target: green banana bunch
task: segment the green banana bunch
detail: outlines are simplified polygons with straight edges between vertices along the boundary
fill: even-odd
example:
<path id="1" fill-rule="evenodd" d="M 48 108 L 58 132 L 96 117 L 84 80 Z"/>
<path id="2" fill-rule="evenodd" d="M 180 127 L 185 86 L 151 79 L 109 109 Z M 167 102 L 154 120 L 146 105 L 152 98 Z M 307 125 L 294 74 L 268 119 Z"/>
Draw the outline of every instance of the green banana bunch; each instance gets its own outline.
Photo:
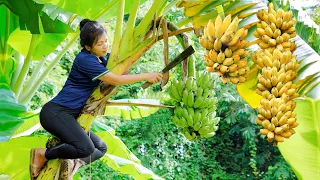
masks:
<path id="1" fill-rule="evenodd" d="M 203 73 L 197 72 L 195 77 L 188 77 L 185 82 L 185 84 L 183 80 L 173 80 L 168 88 L 168 91 L 171 98 L 178 102 L 178 104 L 174 110 L 173 122 L 179 129 L 182 134 L 189 140 L 202 139 L 202 138 L 211 137 L 214 135 L 213 130 L 217 130 L 217 128 L 212 128 L 219 122 L 215 116 L 216 104 L 215 92 L 213 91 L 215 79 L 210 73 L 206 72 Z"/>

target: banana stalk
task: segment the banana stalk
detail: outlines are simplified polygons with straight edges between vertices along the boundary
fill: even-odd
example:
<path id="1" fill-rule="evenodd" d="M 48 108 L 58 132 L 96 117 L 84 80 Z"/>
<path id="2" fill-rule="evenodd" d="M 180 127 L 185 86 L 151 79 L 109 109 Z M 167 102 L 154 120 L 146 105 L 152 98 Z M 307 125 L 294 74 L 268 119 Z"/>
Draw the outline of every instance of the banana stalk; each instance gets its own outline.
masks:
<path id="1" fill-rule="evenodd" d="M 183 61 L 182 66 L 183 72 L 183 76 L 184 78 L 192 76 L 195 76 L 195 63 L 189 56 L 189 58 Z M 180 43 L 183 47 L 183 48 L 187 48 L 189 46 L 188 37 L 184 34 L 178 34 L 180 35 L 176 35 L 176 36 Z M 171 31 L 175 31 L 179 30 L 179 27 L 176 25 L 172 23 L 168 22 L 168 29 Z"/>
<path id="2" fill-rule="evenodd" d="M 27 74 L 29 70 L 30 65 L 32 60 L 32 55 L 35 49 L 36 38 L 38 35 L 33 34 L 31 40 L 28 53 L 26 58 L 25 59 L 23 66 L 16 83 L 13 89 L 11 90 L 15 93 L 16 97 L 18 97 L 22 89 L 23 83 Z M 7 47 L 6 45 L 5 47 Z"/>
<path id="3" fill-rule="evenodd" d="M 164 43 L 164 63 L 166 66 L 169 62 L 168 58 L 169 54 L 169 48 L 168 39 L 168 35 L 167 22 L 164 18 L 162 21 L 163 43 Z M 167 83 L 169 79 L 169 71 L 165 73 L 164 73 L 161 83 L 161 89 L 163 89 L 163 88 Z"/>
<path id="4" fill-rule="evenodd" d="M 120 50 L 120 54 L 122 54 L 127 51 L 131 51 L 132 49 L 132 42 L 133 38 L 130 38 L 133 36 L 135 23 L 136 17 L 140 2 L 140 0 L 135 0 L 132 8 L 130 14 L 129 19 L 126 25 L 126 28 L 124 32 L 123 36 L 121 40 L 121 44 L 120 47 L 127 47 L 125 48 L 121 48 Z"/>
<path id="5" fill-rule="evenodd" d="M 119 7 L 118 6 L 119 11 L 117 17 L 117 22 L 114 37 L 111 54 L 110 55 L 108 62 L 108 66 L 113 67 L 119 62 L 119 52 L 121 36 L 122 29 L 123 19 L 125 4 L 125 0 L 121 0 L 118 5 Z"/>

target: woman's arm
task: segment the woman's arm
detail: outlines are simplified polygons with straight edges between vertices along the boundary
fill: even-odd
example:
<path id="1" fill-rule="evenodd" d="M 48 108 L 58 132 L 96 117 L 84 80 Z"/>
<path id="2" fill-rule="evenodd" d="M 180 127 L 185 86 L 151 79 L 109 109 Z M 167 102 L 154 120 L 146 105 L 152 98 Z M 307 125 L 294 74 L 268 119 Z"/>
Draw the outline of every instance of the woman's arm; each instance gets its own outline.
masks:
<path id="1" fill-rule="evenodd" d="M 160 81 L 162 78 L 162 74 L 160 73 L 148 73 L 132 75 L 117 75 L 111 72 L 109 72 L 98 79 L 108 84 L 115 85 L 115 86 L 119 85 L 130 84 L 141 81 L 147 81 L 151 83 L 155 83 Z"/>

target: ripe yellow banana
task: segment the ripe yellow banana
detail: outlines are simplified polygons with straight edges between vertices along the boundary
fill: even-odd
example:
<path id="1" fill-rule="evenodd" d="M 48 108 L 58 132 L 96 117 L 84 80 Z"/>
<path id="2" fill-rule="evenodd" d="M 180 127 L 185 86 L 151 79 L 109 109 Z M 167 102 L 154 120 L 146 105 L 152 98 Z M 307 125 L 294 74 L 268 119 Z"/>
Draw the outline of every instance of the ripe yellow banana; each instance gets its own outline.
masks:
<path id="1" fill-rule="evenodd" d="M 222 47 L 222 43 L 220 39 L 218 39 L 220 38 L 216 39 L 213 45 L 213 47 L 216 51 L 220 51 L 221 47 Z"/>
<path id="2" fill-rule="evenodd" d="M 239 20 L 237 16 L 232 20 L 232 21 L 226 30 L 227 31 L 234 31 L 235 32 L 238 28 Z"/>
<path id="3" fill-rule="evenodd" d="M 218 26 L 223 22 L 221 17 L 219 14 L 216 18 L 215 23 L 215 28 L 217 29 Z"/>
<path id="4" fill-rule="evenodd" d="M 232 57 L 233 53 L 232 55 L 232 50 L 230 48 L 226 48 L 224 52 L 225 56 L 225 57 L 229 58 Z"/>
<path id="5" fill-rule="evenodd" d="M 228 28 L 231 22 L 231 14 L 229 14 L 223 21 L 219 26 L 216 26 L 215 37 L 217 38 L 221 38 L 224 33 L 229 31 L 226 29 Z M 219 14 L 218 16 L 220 17 Z"/>
<path id="6" fill-rule="evenodd" d="M 227 32 L 226 32 L 222 35 L 221 40 L 222 43 L 225 44 L 229 43 L 232 39 L 234 35 L 234 32 L 233 31 L 229 31 Z"/>
<path id="7" fill-rule="evenodd" d="M 237 30 L 232 39 L 228 44 L 227 42 L 227 46 L 233 46 L 237 44 L 240 39 L 240 38 L 243 34 L 245 30 L 246 29 L 242 28 L 238 30 Z"/>
<path id="8" fill-rule="evenodd" d="M 208 33 L 209 36 L 214 37 L 215 35 L 215 28 L 214 24 L 211 19 L 210 19 L 207 25 L 207 29 Z"/>
<path id="9" fill-rule="evenodd" d="M 213 62 L 217 62 L 217 55 L 218 55 L 216 51 L 213 49 L 212 48 L 209 52 L 209 56 L 210 58 Z"/>

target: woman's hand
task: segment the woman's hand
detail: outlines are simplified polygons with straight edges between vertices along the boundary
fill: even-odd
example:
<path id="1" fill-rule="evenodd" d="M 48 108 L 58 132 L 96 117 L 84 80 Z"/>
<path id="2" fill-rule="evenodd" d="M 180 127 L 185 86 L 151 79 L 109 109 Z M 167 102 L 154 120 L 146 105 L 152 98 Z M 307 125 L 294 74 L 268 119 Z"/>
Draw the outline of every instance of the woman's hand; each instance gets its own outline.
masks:
<path id="1" fill-rule="evenodd" d="M 162 79 L 163 75 L 160 73 L 147 73 L 146 76 L 146 81 L 147 81 L 153 84 L 158 82 Z"/>

